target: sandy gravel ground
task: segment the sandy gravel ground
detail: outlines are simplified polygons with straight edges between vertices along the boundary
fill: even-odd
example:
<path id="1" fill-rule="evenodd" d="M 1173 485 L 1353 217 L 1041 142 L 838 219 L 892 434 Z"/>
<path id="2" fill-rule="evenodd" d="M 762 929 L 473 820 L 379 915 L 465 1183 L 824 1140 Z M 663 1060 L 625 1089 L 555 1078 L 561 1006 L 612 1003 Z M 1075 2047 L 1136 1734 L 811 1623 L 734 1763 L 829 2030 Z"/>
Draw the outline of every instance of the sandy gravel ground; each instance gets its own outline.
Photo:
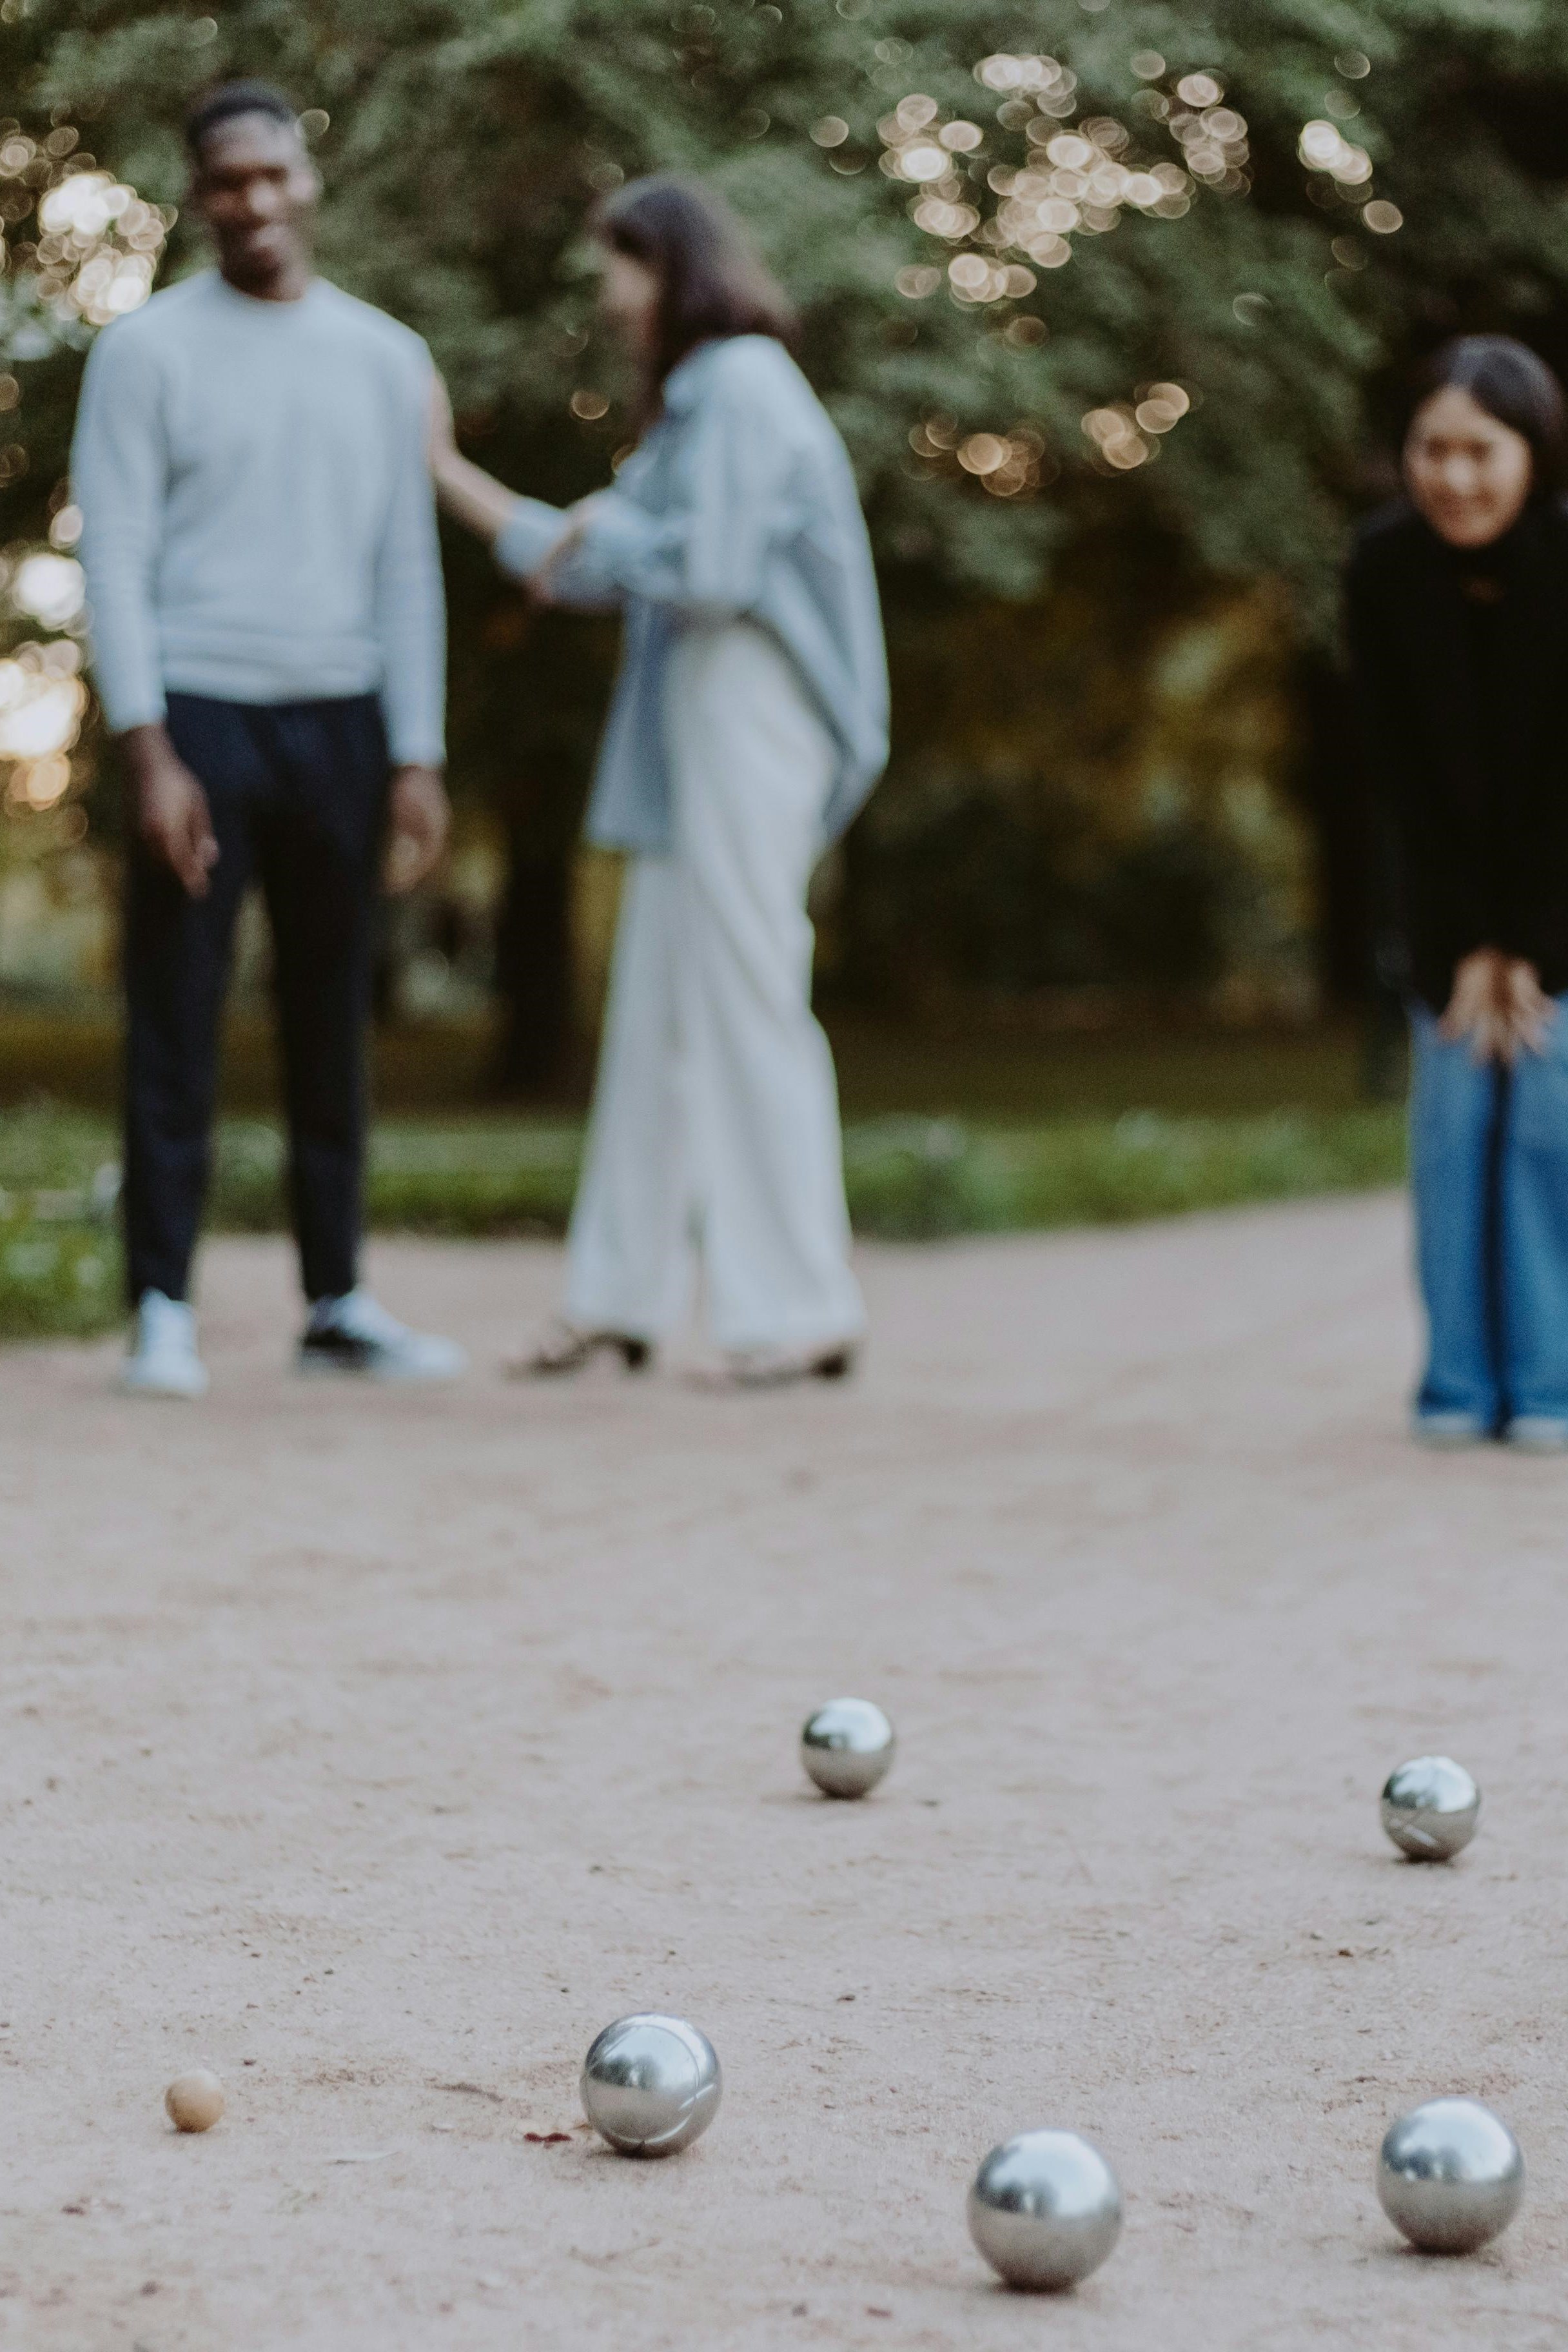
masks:
<path id="1" fill-rule="evenodd" d="M 852 1392 L 715 1398 L 666 1378 L 524 1391 L 489 1369 L 554 1284 L 547 1248 L 385 1244 L 375 1255 L 384 1296 L 473 1345 L 480 1370 L 438 1396 L 300 1385 L 280 1369 L 294 1318 L 281 1246 L 225 1242 L 205 1261 L 213 1397 L 194 1412 L 106 1395 L 107 1350 L 47 1349 L 0 1358 L 5 1622 L 0 1631 L 0 2346 L 64 2352 L 857 2347 L 1225 2352 L 1335 2343 L 1387 2351 L 1568 2346 L 1563 1878 L 1568 1820 L 1568 1466 L 1489 1454 L 1431 1460 L 1406 1446 L 1400 1409 L 1414 1348 L 1397 1202 L 1317 1204 L 1123 1233 L 867 1254 L 876 1351 Z M 1047 2120 L 1088 2128 L 1120 2168 L 1129 2206 L 1121 2249 L 1075 2298 L 1043 2302 L 994 2289 L 966 2240 L 963 2197 L 978 2158 L 1006 2131 Z M 1451 2086 L 1479 2092 L 1514 2122 L 1532 2172 L 1524 2216 L 1488 2256 L 1442 2263 L 1404 2252 L 1374 2205 L 1371 2162 L 1392 2114 Z M 700 2148 L 662 2166 L 615 2159 L 580 2127 L 575 2070 L 599 2025 L 639 2006 L 670 2006 L 707 2028 L 728 2072 L 723 2112 Z M 1451 1870 L 1402 1865 L 1376 1828 L 1376 1790 L 1393 1762 L 1436 1746 L 1468 1760 L 1487 1791 L 1481 1835 Z M 795 1729 L 811 1705 L 847 1690 L 884 1701 L 903 1743 L 894 1776 L 863 1806 L 816 1800 L 797 1775 Z M 159 2104 L 173 2073 L 205 2062 L 226 2078 L 230 2114 L 206 2138 L 173 2136 Z"/>

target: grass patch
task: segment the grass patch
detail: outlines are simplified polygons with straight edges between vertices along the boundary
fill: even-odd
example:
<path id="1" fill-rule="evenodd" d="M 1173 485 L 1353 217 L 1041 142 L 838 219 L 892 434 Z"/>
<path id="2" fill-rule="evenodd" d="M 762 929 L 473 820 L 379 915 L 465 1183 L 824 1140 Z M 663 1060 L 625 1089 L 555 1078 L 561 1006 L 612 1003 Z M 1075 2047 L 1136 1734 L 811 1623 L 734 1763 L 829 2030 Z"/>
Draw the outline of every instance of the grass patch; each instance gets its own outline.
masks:
<path id="1" fill-rule="evenodd" d="M 1171 1118 L 1147 1112 L 1018 1129 L 976 1130 L 953 1120 L 889 1119 L 849 1126 L 845 1138 L 847 1185 L 855 1229 L 868 1235 L 917 1240 L 969 1233 L 1119 1223 L 1254 1202 L 1398 1183 L 1405 1173 L 1404 1121 L 1387 1108 L 1332 1114 L 1274 1114 L 1254 1118 Z M 373 1138 L 366 1192 L 372 1228 L 472 1236 L 561 1234 L 569 1215 L 581 1148 L 581 1129 L 572 1125 L 478 1120 L 470 1123 L 384 1123 Z M 222 1129 L 215 1172 L 212 1222 L 229 1230 L 274 1231 L 283 1223 L 282 1143 L 277 1129 L 258 1122 L 233 1122 Z"/>
<path id="2" fill-rule="evenodd" d="M 902 1237 L 1128 1222 L 1239 1203 L 1397 1184 L 1405 1176 L 1404 1116 L 1390 1108 L 1329 1113 L 1276 1112 L 1255 1118 L 1175 1118 L 1145 1111 L 1020 1127 L 973 1128 L 953 1119 L 890 1118 L 849 1125 L 845 1139 L 847 1190 L 858 1231 Z M 570 1212 L 583 1135 L 575 1123 L 501 1119 L 379 1124 L 373 1137 L 367 1183 L 369 1221 L 374 1228 L 464 1235 L 561 1233 Z M 113 1194 L 114 1130 L 93 1116 L 38 1107 L 0 1115 L 0 1207 L 61 1227 L 79 1223 L 100 1234 Z M 217 1134 L 209 1221 L 217 1230 L 268 1232 L 285 1225 L 283 1137 L 269 1121 L 224 1120 Z"/>
<path id="3" fill-rule="evenodd" d="M 565 1230 L 580 1159 L 582 1129 L 576 1124 L 494 1120 L 379 1123 L 373 1135 L 367 1171 L 367 1217 L 372 1229 L 416 1231 L 447 1235 L 554 1234 Z M 285 1224 L 283 1138 L 276 1127 L 262 1121 L 225 1121 L 219 1132 L 211 1196 L 211 1221 L 218 1229 L 272 1232 Z"/>
<path id="4" fill-rule="evenodd" d="M 37 1107 L 0 1116 L 0 1339 L 94 1335 L 122 1319 L 121 1255 L 114 1215 L 119 1181 L 110 1136 L 102 1123 L 87 1117 Z"/>
<path id="5" fill-rule="evenodd" d="M 1149 1111 L 1006 1130 L 970 1130 L 952 1121 L 886 1121 L 849 1129 L 845 1139 L 851 1213 L 859 1232 L 915 1240 L 970 1232 L 1034 1230 L 1124 1223 L 1258 1202 L 1387 1186 L 1404 1181 L 1405 1151 L 1403 1115 L 1382 1108 L 1333 1114 L 1275 1113 L 1258 1118 L 1168 1118 Z"/>
<path id="6" fill-rule="evenodd" d="M 41 1220 L 25 1207 L 12 1209 L 0 1215 L 0 1340 L 60 1336 L 91 1338 L 123 1320 L 120 1245 L 111 1227 Z"/>

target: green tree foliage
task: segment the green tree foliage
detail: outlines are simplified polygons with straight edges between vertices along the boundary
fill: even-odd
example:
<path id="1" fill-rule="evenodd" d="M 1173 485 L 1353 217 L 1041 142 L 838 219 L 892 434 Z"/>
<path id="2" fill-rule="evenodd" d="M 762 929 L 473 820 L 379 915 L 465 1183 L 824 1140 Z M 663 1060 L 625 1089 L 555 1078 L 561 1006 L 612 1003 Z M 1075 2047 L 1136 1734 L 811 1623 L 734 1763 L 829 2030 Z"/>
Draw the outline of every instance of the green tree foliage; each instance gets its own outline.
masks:
<path id="1" fill-rule="evenodd" d="M 1462 326 L 1512 328 L 1562 355 L 1568 270 L 1568 11 L 1556 0 L 1048 0 L 1026 9 L 968 0 L 230 0 L 216 16 L 136 0 L 2 0 L 0 82 L 25 131 L 75 126 L 102 163 L 160 205 L 181 201 L 180 113 L 195 89 L 234 71 L 275 76 L 308 108 L 328 186 L 323 266 L 430 337 L 475 453 L 515 485 L 563 499 L 598 484 L 630 429 L 624 378 L 595 326 L 583 221 L 597 193 L 656 166 L 705 172 L 730 191 L 805 312 L 807 364 L 854 452 L 881 561 L 896 646 L 919 662 L 944 599 L 1036 597 L 1068 547 L 1111 548 L 1138 614 L 1216 579 L 1283 581 L 1299 629 L 1325 637 L 1346 519 L 1368 496 L 1368 412 L 1412 349 Z M 537 630 L 471 551 L 454 551 L 455 704 L 463 771 L 530 827 L 568 831 L 607 656 L 602 634 Z M 15 368 L 25 388 L 0 436 L 26 454 L 0 535 L 37 534 L 63 465 L 80 335 L 58 329 L 56 354 Z M 1086 131 L 1098 164 L 1180 179 L 1168 202 L 1084 199 L 1067 236 L 1007 226 L 1011 173 L 1050 171 L 1049 141 Z M 18 292 L 37 266 L 28 180 L 3 181 L 10 324 L 39 325 Z M 884 162 L 910 144 L 896 110 L 910 98 L 927 144 L 958 124 L 941 178 L 894 176 Z M 1183 392 L 1187 413 L 1129 422 L 1151 384 Z M 1323 156 L 1342 139 L 1341 170 L 1302 156 L 1308 124 Z M 188 267 L 195 247 L 180 223 L 167 267 Z M 1033 691 L 1016 629 L 1011 691 Z M 1180 94 L 1191 76 L 1210 77 L 1216 100 Z M 935 195 L 946 235 L 913 218 Z"/>
<path id="2" fill-rule="evenodd" d="M 305 10 L 271 0 L 231 0 L 218 17 L 108 0 L 9 0 L 0 27 L 0 81 L 30 121 L 56 109 L 146 195 L 177 203 L 183 178 L 174 126 L 184 100 L 216 73 L 267 71 L 330 117 L 320 148 L 331 184 L 326 266 L 429 334 L 468 413 L 532 481 L 563 491 L 597 478 L 626 421 L 592 326 L 580 226 L 595 191 L 649 166 L 711 171 L 746 211 L 808 315 L 811 367 L 851 441 L 887 553 L 1007 593 L 1034 587 L 1047 547 L 1067 531 L 1135 509 L 1213 567 L 1321 576 L 1356 478 L 1365 383 L 1412 339 L 1462 320 L 1537 326 L 1568 278 L 1568 223 L 1559 192 L 1568 162 L 1568 13 L 1543 0 L 1215 0 L 1215 5 L 1048 5 L 1024 12 L 963 0 L 802 0 L 795 6 L 626 0 L 329 0 Z M 975 81 L 980 59 L 1048 51 L 1077 80 L 1047 120 L 1120 122 L 1134 161 L 1184 159 L 1158 110 L 1184 74 L 1211 73 L 1245 124 L 1246 166 L 1228 187 L 1198 185 L 1184 218 L 1121 216 L 1116 231 L 1072 236 L 1073 258 L 1024 298 L 974 308 L 894 290 L 900 266 L 946 266 L 953 247 L 912 225 L 910 185 L 879 172 L 878 121 L 912 91 L 981 129 L 984 143 L 953 158 L 967 187 L 1024 160 L 1035 107 Z M 937 467 L 910 463 L 909 430 L 934 413 L 973 433 L 1031 420 L 1046 438 L 1049 497 L 1005 502 Z M 1098 476 L 1079 424 L 1083 413 L 1163 378 L 1192 386 L 1203 401 L 1137 483 Z M 1297 159 L 1304 122 L 1336 121 L 1373 161 L 1375 181 L 1342 186 Z M 1369 193 L 1397 206 L 1405 227 L 1378 237 L 1360 219 Z M 612 402 L 603 417 L 573 417 L 569 397 L 602 389 Z M 1035 345 L 1006 332 L 1017 315 L 1038 316 L 1049 331 Z M 812 127 L 837 116 L 847 131 L 837 147 L 813 144 Z"/>

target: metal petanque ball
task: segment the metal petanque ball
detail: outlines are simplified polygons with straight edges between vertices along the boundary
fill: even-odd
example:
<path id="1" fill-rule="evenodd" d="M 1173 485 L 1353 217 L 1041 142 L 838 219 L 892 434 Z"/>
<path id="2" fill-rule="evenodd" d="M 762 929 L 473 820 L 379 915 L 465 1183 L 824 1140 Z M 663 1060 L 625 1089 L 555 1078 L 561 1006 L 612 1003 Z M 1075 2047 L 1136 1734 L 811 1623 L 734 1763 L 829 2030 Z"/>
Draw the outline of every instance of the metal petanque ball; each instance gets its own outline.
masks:
<path id="1" fill-rule="evenodd" d="M 1384 2212 L 1411 2243 L 1425 2252 L 1460 2254 L 1476 2251 L 1500 2234 L 1517 2212 L 1524 2189 L 1524 2163 L 1513 2134 L 1487 2105 L 1470 2097 L 1450 2096 L 1427 2101 L 1398 2119 L 1386 2133 L 1379 2156 L 1376 2187 Z"/>
<path id="2" fill-rule="evenodd" d="M 1476 1830 L 1481 1794 L 1468 1772 L 1447 1757 L 1422 1757 L 1402 1765 L 1389 1777 L 1382 1793 L 1381 1816 L 1384 1828 L 1393 1843 L 1413 1860 L 1448 1861 L 1468 1843 Z"/>
<path id="3" fill-rule="evenodd" d="M 1106 2158 L 1085 2137 L 1067 2130 L 1041 2129 L 1018 2134 L 992 2150 L 982 2164 L 968 2197 L 968 2220 L 972 2237 L 983 2256 L 1010 2286 L 1038 2291 L 1071 2288 L 1100 2266 L 1112 2251 L 1121 2231 L 1122 2213 L 1120 2187 Z"/>
<path id="4" fill-rule="evenodd" d="M 716 2053 L 705 2035 L 682 2019 L 641 2012 L 616 2021 L 597 2034 L 584 2060 L 579 2088 L 586 2118 L 615 2150 L 625 2155 L 665 2156 L 687 2147 L 707 2129 L 718 2109 L 721 2094 L 721 2074 Z"/>
<path id="5" fill-rule="evenodd" d="M 805 1770 L 818 1788 L 831 1798 L 850 1799 L 864 1796 L 882 1780 L 893 1760 L 896 1743 L 891 1723 L 880 1708 L 868 1701 L 846 1697 L 830 1703 L 809 1717 L 802 1731 L 801 1753 Z"/>

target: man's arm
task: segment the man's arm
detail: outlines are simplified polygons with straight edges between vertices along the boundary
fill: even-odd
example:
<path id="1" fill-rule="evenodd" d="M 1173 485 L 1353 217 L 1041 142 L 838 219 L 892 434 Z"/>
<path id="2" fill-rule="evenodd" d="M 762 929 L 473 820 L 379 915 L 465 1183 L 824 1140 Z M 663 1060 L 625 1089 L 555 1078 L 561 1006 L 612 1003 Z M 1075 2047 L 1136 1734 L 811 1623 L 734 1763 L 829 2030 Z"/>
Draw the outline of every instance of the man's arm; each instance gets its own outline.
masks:
<path id="1" fill-rule="evenodd" d="M 153 353 L 122 328 L 111 327 L 100 336 L 88 358 L 71 453 L 72 490 L 84 516 L 81 546 L 90 606 L 93 672 L 110 730 L 116 734 L 163 720 L 164 698 L 153 597 L 155 569 L 162 534 L 168 463 L 161 376 Z"/>
<path id="2" fill-rule="evenodd" d="M 134 822 L 148 848 L 172 868 L 191 896 L 204 896 L 217 851 L 203 787 L 177 755 L 164 724 L 165 704 L 154 603 L 154 575 L 162 535 L 169 463 L 161 378 L 154 356 L 138 338 L 112 329 L 100 335 L 89 356 L 70 459 L 73 491 L 83 514 L 82 557 L 88 578 L 94 677 L 110 730 L 119 738 L 131 787 Z"/>
<path id="3" fill-rule="evenodd" d="M 386 881 L 395 891 L 411 888 L 435 866 L 446 846 L 450 817 L 443 782 L 446 618 L 436 511 L 426 453 L 428 387 L 420 385 L 402 419 L 403 443 L 395 453 L 392 499 L 378 554 L 374 621 L 382 658 L 382 700 L 393 772 Z"/>

